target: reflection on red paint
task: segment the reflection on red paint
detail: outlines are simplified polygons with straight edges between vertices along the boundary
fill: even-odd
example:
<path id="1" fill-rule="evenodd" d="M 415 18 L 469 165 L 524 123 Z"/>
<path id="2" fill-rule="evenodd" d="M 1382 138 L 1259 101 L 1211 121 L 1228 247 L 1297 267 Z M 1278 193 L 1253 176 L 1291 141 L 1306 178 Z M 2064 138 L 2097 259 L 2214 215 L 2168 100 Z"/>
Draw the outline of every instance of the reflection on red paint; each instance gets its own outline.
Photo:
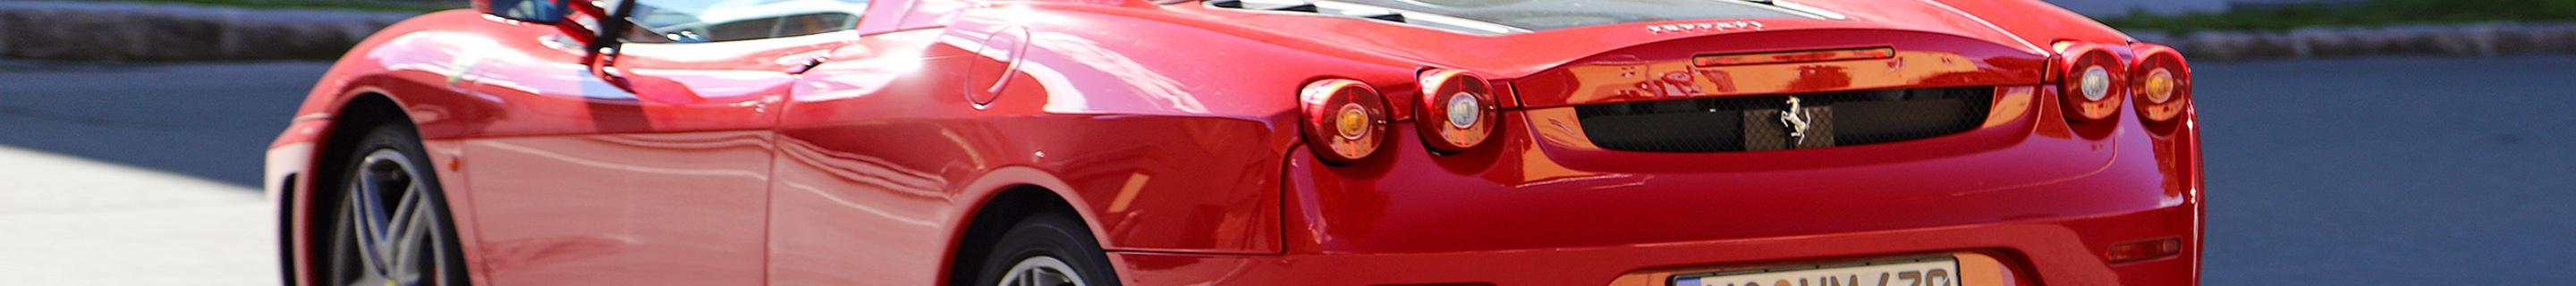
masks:
<path id="1" fill-rule="evenodd" d="M 1714 55 L 1703 55 L 1694 57 L 1694 64 L 1702 67 L 1717 66 L 1792 63 L 1847 60 L 1878 59 L 1892 58 L 1895 54 L 1894 48 L 1881 47 L 1877 48 L 1831 50 L 1780 52 Z"/>

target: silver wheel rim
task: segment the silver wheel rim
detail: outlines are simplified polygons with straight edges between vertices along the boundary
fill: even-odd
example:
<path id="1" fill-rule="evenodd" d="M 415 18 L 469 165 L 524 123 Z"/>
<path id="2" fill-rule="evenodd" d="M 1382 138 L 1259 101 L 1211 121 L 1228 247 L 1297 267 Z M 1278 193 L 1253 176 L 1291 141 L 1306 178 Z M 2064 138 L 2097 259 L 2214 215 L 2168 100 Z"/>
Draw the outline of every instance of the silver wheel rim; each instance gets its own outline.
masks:
<path id="1" fill-rule="evenodd" d="M 426 285 L 439 262 L 431 255 L 444 235 L 435 225 L 438 210 L 430 205 L 427 189 L 418 168 L 401 152 L 391 149 L 381 149 L 368 154 L 351 174 L 338 216 L 340 228 L 334 235 L 334 264 L 339 266 L 332 270 L 334 279 L 352 286 L 399 286 Z"/>
<path id="2" fill-rule="evenodd" d="M 1070 266 L 1055 258 L 1041 255 L 1023 259 L 1012 267 L 1000 280 L 996 286 L 1087 286 L 1083 279 Z"/>

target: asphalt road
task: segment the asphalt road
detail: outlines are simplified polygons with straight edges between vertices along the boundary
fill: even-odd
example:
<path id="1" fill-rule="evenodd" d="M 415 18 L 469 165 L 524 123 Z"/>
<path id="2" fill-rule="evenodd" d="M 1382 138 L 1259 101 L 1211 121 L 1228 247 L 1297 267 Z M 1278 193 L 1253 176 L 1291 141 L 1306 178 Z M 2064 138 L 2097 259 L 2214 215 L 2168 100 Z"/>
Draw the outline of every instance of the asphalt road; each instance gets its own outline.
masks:
<path id="1" fill-rule="evenodd" d="M 2576 260 L 2576 166 L 2576 56 L 2480 58 L 2402 58 L 2197 64 L 2194 68 L 2207 168 L 2208 234 L 2204 282 L 2213 285 L 2419 285 L 2498 284 L 2564 285 L 2564 269 Z"/>
<path id="2" fill-rule="evenodd" d="M 2562 268 L 2576 263 L 2576 178 L 2576 74 L 2576 55 L 2482 58 L 2385 58 L 2197 64 L 2196 68 L 2208 173 L 2210 210 L 2205 278 L 2207 285 L 2457 284 L 2560 284 Z M 274 282 L 273 258 L 265 257 L 268 219 L 254 191 L 262 147 L 283 127 L 297 101 L 326 66 L 312 62 L 185 65 L 45 65 L 0 63 L 0 279 L 43 285 L 123 285 L 181 281 L 257 284 Z"/>
<path id="3" fill-rule="evenodd" d="M 0 62 L 0 145 L 39 150 L 104 161 L 144 167 L 256 188 L 266 147 L 283 130 L 307 92 L 328 67 L 328 63 L 297 62 L 175 65 L 121 65 Z"/>
<path id="4" fill-rule="evenodd" d="M 2214 12 L 2227 10 L 2228 2 L 2250 2 L 2271 3 L 2294 2 L 2328 2 L 2340 0 L 2044 0 L 2044 1 L 2081 14 L 2097 17 L 2127 15 L 2135 9 L 2160 14 L 2172 14 L 2190 12 Z"/>

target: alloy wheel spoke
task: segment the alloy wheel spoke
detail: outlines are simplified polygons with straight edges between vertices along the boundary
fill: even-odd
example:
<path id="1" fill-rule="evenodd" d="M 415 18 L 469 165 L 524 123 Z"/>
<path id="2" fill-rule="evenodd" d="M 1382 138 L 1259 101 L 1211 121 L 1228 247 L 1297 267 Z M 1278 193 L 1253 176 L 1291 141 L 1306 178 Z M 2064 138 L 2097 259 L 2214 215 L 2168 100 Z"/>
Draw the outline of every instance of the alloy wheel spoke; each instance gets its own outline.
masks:
<path id="1" fill-rule="evenodd" d="M 339 230 L 334 233 L 332 240 L 331 281 L 359 281 L 379 276 L 377 269 L 368 255 L 367 244 L 359 235 L 361 224 L 354 218 L 358 218 L 354 209 L 354 199 L 343 200 L 338 216 L 339 220 L 336 224 Z"/>
<path id="2" fill-rule="evenodd" d="M 417 171 L 398 151 L 380 150 L 361 159 L 352 177 L 341 216 L 347 227 L 339 236 L 347 240 L 345 246 L 351 250 L 335 252 L 337 261 L 352 261 L 357 265 L 337 264 L 349 268 L 360 268 L 363 272 L 334 277 L 351 285 L 420 285 L 426 280 L 432 266 L 427 246 L 432 243 L 431 236 L 438 235 L 435 222 L 437 214 L 424 181 L 418 180 Z M 340 273 L 356 269 L 334 270 Z"/>
<path id="3" fill-rule="evenodd" d="M 399 221 L 404 227 L 398 229 L 400 235 L 388 244 L 392 247 L 390 260 L 393 271 L 388 271 L 388 277 L 400 282 L 404 285 L 415 285 L 422 277 L 428 265 L 424 263 L 426 246 L 430 241 L 429 237 L 432 233 L 430 219 L 433 217 L 426 208 L 413 204 L 402 213 L 403 220 Z M 420 195 L 415 193 L 406 197 L 407 205 L 421 200 Z"/>
<path id="4" fill-rule="evenodd" d="M 385 214 L 375 184 L 377 180 L 371 174 L 361 173 L 353 184 L 352 192 L 348 195 L 348 216 L 343 218 L 349 225 L 359 261 L 367 271 L 368 276 L 383 276 L 388 268 L 384 245 L 385 233 L 383 228 Z"/>
<path id="5" fill-rule="evenodd" d="M 366 275 L 350 281 L 344 285 L 355 286 L 381 286 L 387 284 L 383 281 L 387 281 L 383 277 L 376 275 Z"/>
<path id="6" fill-rule="evenodd" d="M 999 286 L 1080 286 L 1084 285 L 1079 275 L 1074 273 L 1072 267 L 1059 260 L 1046 256 L 1036 256 L 1024 259 L 1007 271 L 1003 272 L 1004 276 L 998 282 Z"/>
<path id="7" fill-rule="evenodd" d="M 388 255 L 388 265 L 396 269 L 409 269 L 411 258 L 417 251 L 417 246 L 427 224 L 421 222 L 422 212 L 420 196 L 415 192 L 405 191 L 399 196 L 400 200 L 393 211 L 387 216 L 386 227 L 387 236 L 383 243 Z"/>
<path id="8" fill-rule="evenodd" d="M 1038 275 L 1033 275 L 1036 281 L 1035 285 L 1056 286 L 1066 284 L 1063 276 L 1044 269 L 1036 271 Z"/>
<path id="9" fill-rule="evenodd" d="M 392 238 L 400 238 L 410 236 L 409 230 L 413 229 L 413 217 L 417 215 L 420 201 L 419 196 L 415 189 L 407 185 L 395 192 L 397 200 L 392 210 L 384 218 L 386 235 Z M 399 178 L 388 178 L 387 183 L 400 184 L 406 181 Z"/>

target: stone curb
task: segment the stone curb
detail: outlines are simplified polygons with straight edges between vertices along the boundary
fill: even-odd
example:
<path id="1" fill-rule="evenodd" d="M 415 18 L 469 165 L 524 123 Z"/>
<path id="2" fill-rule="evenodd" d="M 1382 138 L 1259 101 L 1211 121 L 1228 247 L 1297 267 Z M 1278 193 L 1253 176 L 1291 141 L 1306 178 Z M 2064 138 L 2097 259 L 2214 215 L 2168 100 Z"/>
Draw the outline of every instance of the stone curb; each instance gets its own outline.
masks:
<path id="1" fill-rule="evenodd" d="M 2300 29 L 2284 32 L 2203 32 L 2180 36 L 2154 31 L 2130 31 L 2131 35 L 2141 41 L 2169 45 L 2195 60 L 2239 60 L 2277 58 L 2302 58 L 2377 55 L 2423 55 L 2486 56 L 2516 54 L 2576 53 L 2576 23 L 2517 24 L 2513 23 L 2486 23 L 2482 24 L 2426 25 L 2357 28 L 2349 27 Z"/>
<path id="2" fill-rule="evenodd" d="M 335 59 L 372 33 L 417 14 L 403 13 L 314 10 L 263 10 L 171 4 L 92 2 L 0 2 L 0 58 L 72 61 L 194 61 L 298 59 L 311 60 Z"/>

